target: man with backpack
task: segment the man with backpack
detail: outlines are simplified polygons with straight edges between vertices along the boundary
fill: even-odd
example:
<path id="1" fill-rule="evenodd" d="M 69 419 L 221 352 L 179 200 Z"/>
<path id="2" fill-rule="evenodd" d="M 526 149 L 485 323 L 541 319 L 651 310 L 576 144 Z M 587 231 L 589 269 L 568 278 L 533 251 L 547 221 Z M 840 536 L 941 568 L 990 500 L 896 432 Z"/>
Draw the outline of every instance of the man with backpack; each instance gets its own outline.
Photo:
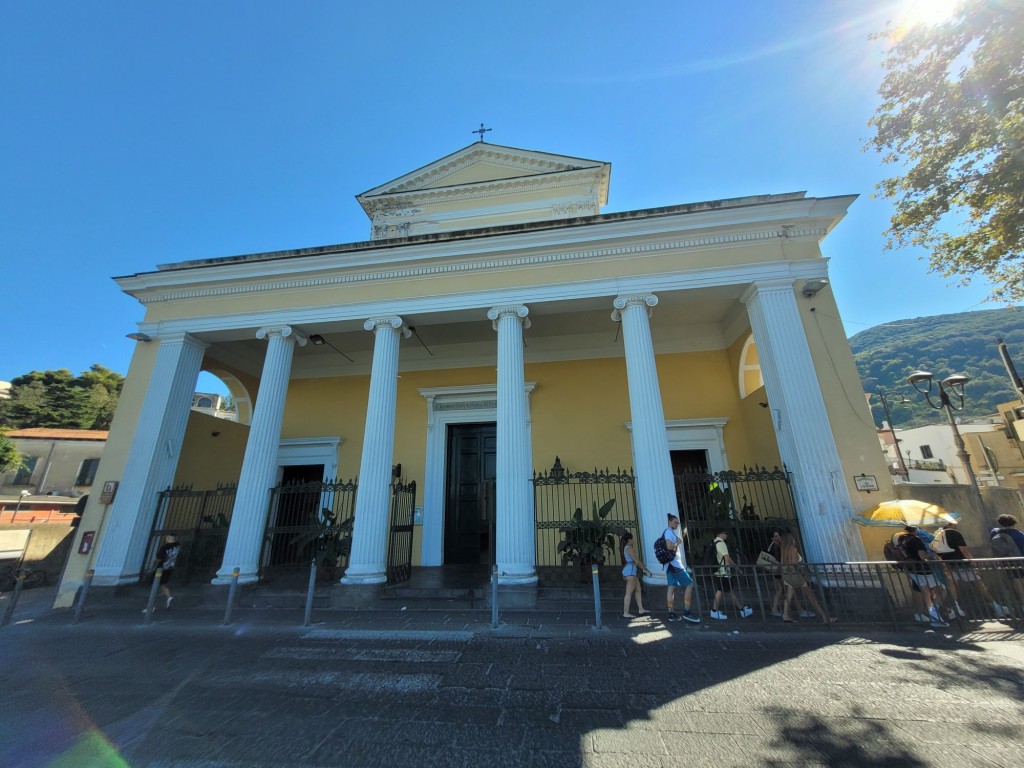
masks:
<path id="1" fill-rule="evenodd" d="M 959 583 L 972 583 L 984 601 L 992 606 L 996 618 L 1002 618 L 1008 615 L 1008 610 L 993 599 L 986 585 L 970 562 L 974 557 L 963 536 L 957 528 L 957 521 L 951 521 L 936 532 L 932 545 L 932 549 L 944 563 L 949 573 L 948 587 L 952 597 L 954 609 L 961 618 L 967 615 L 959 603 Z"/>
<path id="2" fill-rule="evenodd" d="M 898 541 L 897 547 L 901 547 L 905 553 L 908 575 L 913 585 L 917 586 L 921 592 L 933 627 L 945 627 L 949 625 L 944 619 L 942 606 L 945 589 L 941 584 L 929 561 L 936 559 L 919 536 L 916 526 L 906 526 L 904 535 Z"/>
<path id="3" fill-rule="evenodd" d="M 739 612 L 742 618 L 749 618 L 753 612 L 751 607 L 742 604 L 736 594 L 732 590 L 732 581 L 730 568 L 736 565 L 727 546 L 728 531 L 724 529 L 718 532 L 712 544 L 712 552 L 715 563 L 718 567 L 714 574 L 713 579 L 716 589 L 711 614 L 712 619 L 725 620 L 729 617 L 723 611 L 719 610 L 723 597 L 728 595 Z"/>
<path id="4" fill-rule="evenodd" d="M 990 530 L 990 544 L 994 558 L 1024 557 L 1024 533 L 1016 529 L 1017 521 L 1013 515 L 1003 514 L 997 518 L 997 527 Z M 1019 602 L 1024 603 L 1024 567 L 1013 567 L 1007 570 L 1015 596 Z"/>
<path id="5" fill-rule="evenodd" d="M 665 570 L 667 579 L 667 598 L 668 620 L 673 621 L 685 620 L 691 623 L 698 623 L 702 622 L 691 610 L 693 587 L 693 581 L 686 568 L 683 558 L 683 543 L 678 531 L 680 523 L 676 515 L 667 513 L 667 526 L 662 536 L 664 543 L 662 548 L 659 541 L 655 543 L 655 554 Z M 682 614 L 676 614 L 674 607 L 675 590 L 678 586 L 684 589 Z M 661 554 L 663 547 L 672 554 L 672 559 L 665 562 L 661 562 L 667 555 Z"/>

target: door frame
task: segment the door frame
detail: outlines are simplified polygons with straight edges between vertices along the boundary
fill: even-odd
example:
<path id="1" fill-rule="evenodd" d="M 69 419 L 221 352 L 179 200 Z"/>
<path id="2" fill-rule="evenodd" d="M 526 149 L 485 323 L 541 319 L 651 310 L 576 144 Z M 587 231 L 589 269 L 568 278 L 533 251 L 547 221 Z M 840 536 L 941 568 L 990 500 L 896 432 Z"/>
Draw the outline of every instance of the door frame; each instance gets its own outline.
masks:
<path id="1" fill-rule="evenodd" d="M 479 436 L 476 454 L 479 468 L 483 468 L 482 456 L 486 451 L 487 439 L 483 436 L 486 432 L 496 444 L 497 422 L 462 424 L 452 424 L 447 427 L 446 456 L 450 461 L 453 454 L 453 435 L 457 430 L 468 428 L 477 432 Z M 449 551 L 448 515 L 453 501 L 457 502 L 457 494 L 453 493 L 452 481 L 457 479 L 451 475 L 461 473 L 449 463 L 446 468 L 445 491 L 445 509 L 443 538 L 445 552 Z M 483 562 L 493 564 L 493 556 L 495 552 L 494 536 L 496 531 L 496 522 L 493 517 L 496 511 L 492 502 L 488 522 L 489 558 Z M 481 477 L 476 484 L 477 488 L 478 518 L 480 504 L 486 504 L 488 486 L 493 488 L 496 484 L 496 477 L 486 480 Z M 485 552 L 478 549 L 475 564 L 480 564 L 480 558 Z M 482 533 L 477 522 L 476 534 Z M 449 561 L 446 554 L 445 563 L 449 565 Z"/>
<path id="2" fill-rule="evenodd" d="M 497 384 L 485 384 L 448 387 L 422 388 L 418 391 L 426 400 L 427 418 L 422 527 L 420 564 L 424 566 L 441 566 L 444 561 L 444 517 L 447 468 L 447 444 L 448 426 L 454 424 L 497 422 Z M 530 397 L 536 387 L 536 382 L 525 382 L 525 393 L 527 397 L 527 441 L 532 446 L 532 431 L 530 413 Z"/>

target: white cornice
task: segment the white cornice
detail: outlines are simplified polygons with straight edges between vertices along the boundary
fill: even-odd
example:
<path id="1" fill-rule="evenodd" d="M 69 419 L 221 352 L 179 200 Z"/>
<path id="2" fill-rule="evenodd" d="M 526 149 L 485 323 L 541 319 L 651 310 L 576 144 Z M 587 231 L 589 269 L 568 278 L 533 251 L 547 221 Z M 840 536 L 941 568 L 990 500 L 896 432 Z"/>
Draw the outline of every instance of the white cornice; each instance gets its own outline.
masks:
<path id="1" fill-rule="evenodd" d="M 269 280 L 263 275 L 258 281 L 195 285 L 196 281 L 189 281 L 191 287 L 174 289 L 162 278 L 168 273 L 154 273 L 117 279 L 119 285 L 144 304 L 201 298 L 221 297 L 364 283 L 388 280 L 411 279 L 568 263 L 591 260 L 616 259 L 695 249 L 705 250 L 784 239 L 790 242 L 801 239 L 816 241 L 826 234 L 826 226 L 789 231 L 784 235 L 779 228 L 655 241 L 623 243 L 585 249 L 538 252 L 521 255 L 511 254 L 488 258 L 478 250 L 473 260 L 456 261 L 450 252 L 446 261 L 378 269 L 353 270 L 334 274 L 298 275 L 285 279 Z M 180 273 L 175 283 L 183 283 Z M 161 291 L 161 282 L 168 286 Z"/>
<path id="2" fill-rule="evenodd" d="M 302 327 L 342 321 L 359 321 L 379 315 L 410 315 L 485 309 L 504 304 L 525 304 L 607 297 L 610 311 L 613 298 L 624 293 L 651 292 L 658 294 L 674 291 L 727 286 L 746 286 L 757 280 L 787 279 L 792 281 L 823 275 L 825 259 L 785 262 L 779 261 L 644 275 L 579 280 L 551 285 L 519 286 L 440 296 L 404 297 L 394 299 L 312 307 L 300 307 L 245 313 L 186 318 L 139 324 L 140 331 L 150 335 L 178 331 L 200 334 L 205 332 L 236 331 L 246 338 L 251 329 L 280 322 Z"/>

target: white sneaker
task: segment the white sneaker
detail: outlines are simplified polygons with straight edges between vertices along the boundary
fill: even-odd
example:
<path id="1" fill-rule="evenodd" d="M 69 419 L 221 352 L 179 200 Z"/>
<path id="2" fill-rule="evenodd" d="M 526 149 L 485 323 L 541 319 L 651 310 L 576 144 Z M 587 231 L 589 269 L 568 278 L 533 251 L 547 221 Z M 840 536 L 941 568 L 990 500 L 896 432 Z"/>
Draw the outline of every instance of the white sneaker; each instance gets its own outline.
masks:
<path id="1" fill-rule="evenodd" d="M 749 618 L 753 613 L 753 609 L 749 606 L 744 606 L 741 611 L 740 614 L 742 618 Z"/>
<path id="2" fill-rule="evenodd" d="M 728 617 L 724 612 L 712 610 L 710 614 L 712 619 L 721 620 L 726 620 Z"/>
<path id="3" fill-rule="evenodd" d="M 165 608 L 169 608 L 171 605 L 173 600 L 173 596 L 170 596 L 166 598 Z"/>
<path id="4" fill-rule="evenodd" d="M 966 617 L 966 613 L 959 604 L 958 602 L 954 602 L 954 608 L 955 614 L 960 617 Z"/>
<path id="5" fill-rule="evenodd" d="M 918 613 L 914 613 L 914 620 L 922 623 L 926 623 L 930 620 L 928 616 L 924 614 Z"/>
<path id="6" fill-rule="evenodd" d="M 996 618 L 1007 618 L 1010 614 L 1008 607 L 997 603 L 993 603 L 992 605 Z"/>

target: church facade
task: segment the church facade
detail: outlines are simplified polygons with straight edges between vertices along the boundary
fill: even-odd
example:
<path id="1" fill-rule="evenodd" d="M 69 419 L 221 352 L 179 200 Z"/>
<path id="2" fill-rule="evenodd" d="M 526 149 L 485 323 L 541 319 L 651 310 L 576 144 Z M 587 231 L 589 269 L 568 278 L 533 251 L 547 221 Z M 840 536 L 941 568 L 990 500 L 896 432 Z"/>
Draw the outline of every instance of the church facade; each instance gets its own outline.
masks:
<path id="1" fill-rule="evenodd" d="M 324 478 L 359 477 L 345 585 L 383 583 L 389 491 L 396 462 L 420 489 L 413 561 L 419 566 L 443 566 L 451 554 L 449 497 L 458 478 L 453 441 L 484 445 L 495 483 L 493 556 L 503 583 L 530 585 L 537 579 L 531 474 L 556 459 L 571 468 L 634 467 L 640 538 L 649 562 L 667 512 L 677 509 L 672 451 L 697 451 L 710 472 L 748 465 L 783 466 L 789 471 L 807 558 L 822 563 L 864 558 L 852 517 L 878 500 L 864 477 L 889 490 L 889 478 L 830 286 L 820 243 L 843 217 L 854 196 L 813 198 L 799 191 L 602 214 L 611 184 L 609 163 L 478 142 L 356 197 L 370 220 L 370 239 L 356 243 L 169 264 L 116 281 L 145 307 L 136 350 L 95 484 L 118 483 L 110 505 L 93 495 L 80 531 L 98 530 L 98 551 L 71 556 L 64 591 L 75 588 L 90 565 L 97 584 L 133 583 L 143 570 L 158 492 L 176 483 L 238 482 L 218 583 L 226 582 L 236 566 L 243 582 L 257 581 L 268 494 L 288 466 L 313 466 Z M 228 383 L 240 419 L 216 429 L 190 410 L 198 373 L 206 369 Z"/>

